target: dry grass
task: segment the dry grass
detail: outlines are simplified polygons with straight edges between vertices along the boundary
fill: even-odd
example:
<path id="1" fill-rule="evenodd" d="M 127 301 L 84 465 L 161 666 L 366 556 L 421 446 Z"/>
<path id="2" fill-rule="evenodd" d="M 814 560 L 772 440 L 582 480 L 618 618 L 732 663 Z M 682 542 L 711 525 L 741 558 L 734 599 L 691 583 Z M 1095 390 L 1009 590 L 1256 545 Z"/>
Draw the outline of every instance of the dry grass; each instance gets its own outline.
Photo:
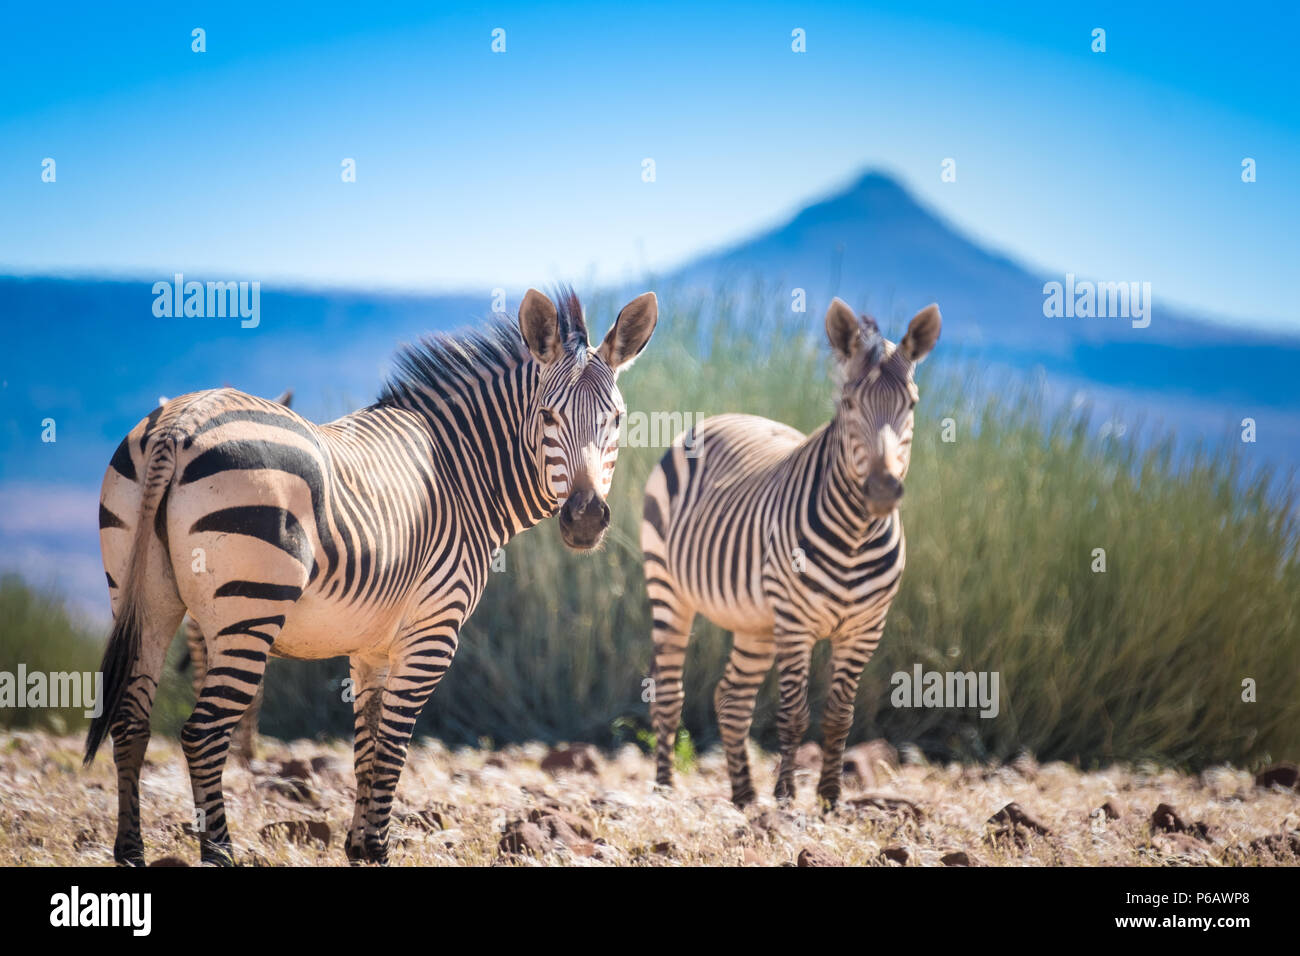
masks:
<path id="1" fill-rule="evenodd" d="M 812 775 L 800 774 L 799 798 L 790 810 L 778 810 L 768 795 L 744 814 L 732 807 L 721 753 L 706 753 L 667 796 L 653 791 L 653 762 L 633 746 L 598 761 L 594 772 L 550 774 L 539 766 L 549 748 L 537 743 L 498 751 L 448 750 L 437 742 L 415 744 L 397 796 L 393 865 L 780 865 L 794 862 L 809 847 L 853 865 L 887 865 L 880 852 L 890 846 L 907 850 L 907 865 L 940 865 L 944 855 L 963 850 L 974 865 L 1295 865 L 1300 860 L 1289 850 L 1277 855 L 1251 842 L 1300 827 L 1300 798 L 1295 791 L 1257 788 L 1249 773 L 1220 767 L 1195 776 L 1142 767 L 1084 773 L 1064 764 L 983 767 L 912 765 L 882 771 L 869 791 L 846 787 L 846 803 L 867 793 L 908 800 L 920 809 L 919 821 L 903 811 L 848 807 L 826 816 L 816 808 Z M 102 754 L 90 770 L 80 769 L 81 737 L 21 732 L 0 735 L 0 865 L 101 865 L 110 863 L 116 803 L 112 759 Z M 262 738 L 259 761 L 227 770 L 227 801 L 239 862 L 266 865 L 343 865 L 341 838 L 351 818 L 353 789 L 349 747 L 343 743 L 283 742 Z M 197 861 L 197 843 L 185 830 L 192 813 L 188 780 L 179 746 L 169 739 L 154 739 L 142 781 L 147 858 Z M 568 845 L 549 838 L 541 855 L 502 855 L 498 845 L 509 822 L 559 807 L 577 829 L 591 829 Z M 1050 832 L 996 845 L 989 840 L 988 818 L 1013 800 Z M 274 821 L 325 821 L 332 837 L 328 848 L 260 833 Z M 1185 822 L 1207 824 L 1209 839 L 1152 833 L 1150 816 L 1159 803 L 1172 804 Z M 317 759 L 317 767 L 305 782 L 306 799 L 293 799 L 280 772 L 285 761 Z M 756 781 L 764 795 L 771 793 L 775 763 L 772 755 L 754 751 Z M 1119 819 L 1095 819 L 1091 814 L 1109 800 L 1121 807 Z M 436 810 L 442 827 L 420 825 L 414 815 Z"/>

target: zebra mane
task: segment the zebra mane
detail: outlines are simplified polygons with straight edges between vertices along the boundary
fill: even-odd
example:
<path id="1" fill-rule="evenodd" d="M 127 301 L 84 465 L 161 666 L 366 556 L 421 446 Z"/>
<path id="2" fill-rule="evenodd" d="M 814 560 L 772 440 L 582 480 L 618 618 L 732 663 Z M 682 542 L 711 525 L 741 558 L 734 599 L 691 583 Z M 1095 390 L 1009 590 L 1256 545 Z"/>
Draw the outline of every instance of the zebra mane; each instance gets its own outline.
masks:
<path id="1" fill-rule="evenodd" d="M 394 360 L 394 370 L 379 395 L 379 404 L 402 404 L 405 397 L 412 392 L 430 390 L 441 394 L 447 387 L 479 380 L 495 371 L 508 371 L 530 358 L 530 353 L 516 326 L 506 318 L 493 318 L 482 328 L 453 334 L 441 333 L 425 335 L 418 342 L 402 346 Z"/>
<path id="2" fill-rule="evenodd" d="M 400 347 L 394 361 L 395 368 L 379 395 L 379 404 L 404 404 L 408 394 L 426 390 L 441 394 L 450 386 L 469 384 L 497 372 L 507 371 L 530 359 L 531 354 L 513 319 L 495 315 L 481 328 L 455 333 L 426 334 L 418 342 Z M 576 293 L 569 285 L 553 289 L 552 297 L 557 309 L 557 330 L 564 349 L 574 355 L 579 371 L 586 366 L 589 350 L 583 308 Z"/>

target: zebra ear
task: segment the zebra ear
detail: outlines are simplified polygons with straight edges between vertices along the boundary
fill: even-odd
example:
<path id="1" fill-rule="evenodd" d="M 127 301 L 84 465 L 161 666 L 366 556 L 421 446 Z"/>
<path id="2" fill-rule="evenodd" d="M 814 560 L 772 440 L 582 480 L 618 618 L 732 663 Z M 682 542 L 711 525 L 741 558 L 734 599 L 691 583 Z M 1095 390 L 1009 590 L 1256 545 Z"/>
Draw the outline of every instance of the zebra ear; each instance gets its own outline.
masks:
<path id="1" fill-rule="evenodd" d="M 616 373 L 628 367 L 647 344 L 657 323 L 658 312 L 657 297 L 652 291 L 639 296 L 622 309 L 598 350 L 598 354 Z"/>
<path id="2" fill-rule="evenodd" d="M 938 340 L 941 329 L 941 317 L 938 305 L 933 303 L 913 316 L 906 333 L 899 345 L 899 349 L 908 360 L 917 364 L 931 351 Z"/>
<path id="3" fill-rule="evenodd" d="M 558 329 L 558 317 L 555 305 L 548 297 L 534 289 L 529 289 L 525 295 L 519 310 L 519 321 L 520 331 L 532 355 L 543 364 L 550 364 L 560 354 L 561 346 Z"/>
<path id="4" fill-rule="evenodd" d="M 273 400 L 277 403 L 287 407 L 291 407 L 294 394 L 293 389 L 287 389 L 279 396 Z"/>
<path id="5" fill-rule="evenodd" d="M 842 361 L 848 361 L 862 345 L 862 329 L 858 318 L 851 308 L 841 298 L 835 297 L 827 311 L 825 321 L 828 340 L 837 358 Z"/>

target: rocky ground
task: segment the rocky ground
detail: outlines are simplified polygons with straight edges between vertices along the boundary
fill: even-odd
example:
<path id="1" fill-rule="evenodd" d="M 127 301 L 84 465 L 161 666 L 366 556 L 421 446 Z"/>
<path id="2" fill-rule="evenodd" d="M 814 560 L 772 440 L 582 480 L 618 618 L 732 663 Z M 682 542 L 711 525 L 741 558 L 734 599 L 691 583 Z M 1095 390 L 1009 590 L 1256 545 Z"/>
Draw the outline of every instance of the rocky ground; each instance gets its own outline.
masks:
<path id="1" fill-rule="evenodd" d="M 1300 797 L 1295 766 L 1281 766 L 1260 777 L 1226 767 L 1193 776 L 1141 765 L 1084 773 L 1062 763 L 1039 765 L 1027 757 L 997 768 L 927 764 L 918 757 L 902 760 L 884 741 L 861 745 L 848 755 L 843 805 L 831 814 L 819 810 L 813 790 L 821 751 L 805 744 L 796 803 L 780 810 L 771 798 L 776 758 L 753 751 L 760 802 L 743 812 L 732 807 L 721 753 L 707 753 L 679 776 L 675 792 L 655 792 L 653 761 L 631 745 L 611 756 L 584 745 L 554 749 L 538 743 L 496 751 L 449 750 L 435 741 L 414 746 L 396 800 L 392 865 L 407 865 L 756 865 L 992 866 L 1013 865 L 1295 865 L 1300 862 Z M 102 753 L 90 770 L 80 769 L 81 738 L 34 733 L 0 733 L 0 865 L 110 865 L 116 810 L 115 777 L 110 754 Z M 344 865 L 342 841 L 352 813 L 353 779 L 348 745 L 260 740 L 258 760 L 226 770 L 227 805 L 239 863 L 258 865 Z M 197 862 L 188 777 L 178 743 L 157 738 L 151 745 L 142 785 L 146 852 L 150 862 Z"/>

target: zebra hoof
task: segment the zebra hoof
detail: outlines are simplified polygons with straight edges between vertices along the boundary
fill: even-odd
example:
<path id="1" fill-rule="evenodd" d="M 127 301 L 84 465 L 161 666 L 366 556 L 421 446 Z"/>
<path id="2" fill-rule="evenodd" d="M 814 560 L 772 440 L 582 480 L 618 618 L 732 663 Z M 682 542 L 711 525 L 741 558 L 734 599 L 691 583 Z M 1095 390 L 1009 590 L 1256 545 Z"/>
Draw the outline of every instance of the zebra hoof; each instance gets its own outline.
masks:
<path id="1" fill-rule="evenodd" d="M 200 865 L 204 866 L 225 867 L 235 867 L 232 847 L 228 845 L 206 844 L 201 849 Z"/>
<path id="2" fill-rule="evenodd" d="M 369 841 L 363 844 L 359 841 L 354 843 L 350 840 L 345 846 L 345 853 L 347 858 L 352 865 L 372 864 L 388 865 L 388 846 Z"/>
<path id="3" fill-rule="evenodd" d="M 840 793 L 837 791 L 832 793 L 826 792 L 819 792 L 819 801 L 821 810 L 823 814 L 827 814 L 835 812 L 839 801 Z"/>
<path id="4" fill-rule="evenodd" d="M 114 848 L 114 860 L 117 865 L 125 866 L 142 867 L 146 866 L 142 840 L 138 834 L 123 836 L 118 836 L 115 841 Z"/>

